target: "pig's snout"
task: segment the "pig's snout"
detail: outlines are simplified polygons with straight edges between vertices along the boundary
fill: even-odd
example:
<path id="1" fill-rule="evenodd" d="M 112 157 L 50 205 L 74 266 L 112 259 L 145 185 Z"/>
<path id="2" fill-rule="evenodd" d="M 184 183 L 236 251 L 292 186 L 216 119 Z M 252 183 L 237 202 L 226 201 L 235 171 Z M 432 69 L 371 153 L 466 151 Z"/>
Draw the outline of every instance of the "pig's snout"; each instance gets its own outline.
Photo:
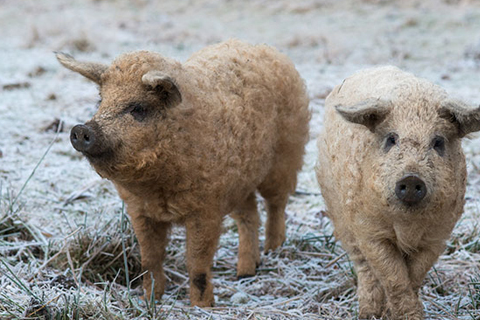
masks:
<path id="1" fill-rule="evenodd" d="M 90 154 L 94 153 L 96 146 L 96 135 L 94 131 L 90 126 L 86 125 L 77 125 L 72 128 L 70 136 L 70 140 L 74 148 L 78 151 L 85 153 Z"/>
<path id="2" fill-rule="evenodd" d="M 402 177 L 396 184 L 395 191 L 397 198 L 407 205 L 415 205 L 419 203 L 426 195 L 427 191 L 426 186 L 422 179 L 417 176 L 413 174 L 409 174 Z"/>

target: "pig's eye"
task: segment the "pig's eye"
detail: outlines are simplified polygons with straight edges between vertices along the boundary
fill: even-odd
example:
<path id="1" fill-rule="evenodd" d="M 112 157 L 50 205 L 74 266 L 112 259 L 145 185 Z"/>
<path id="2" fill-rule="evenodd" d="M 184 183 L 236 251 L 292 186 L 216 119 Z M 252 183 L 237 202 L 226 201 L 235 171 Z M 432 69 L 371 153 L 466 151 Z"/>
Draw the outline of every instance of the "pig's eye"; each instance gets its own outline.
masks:
<path id="1" fill-rule="evenodd" d="M 138 104 L 134 104 L 134 105 L 129 106 L 129 112 L 133 117 L 134 119 L 138 121 L 144 121 L 147 115 L 147 109 L 143 106 Z"/>
<path id="2" fill-rule="evenodd" d="M 433 139 L 432 143 L 433 149 L 441 156 L 443 156 L 445 152 L 445 140 L 443 137 L 437 136 Z"/>
<path id="3" fill-rule="evenodd" d="M 384 145 L 384 151 L 387 152 L 395 145 L 397 144 L 398 136 L 397 134 L 393 133 L 389 133 L 386 137 Z"/>

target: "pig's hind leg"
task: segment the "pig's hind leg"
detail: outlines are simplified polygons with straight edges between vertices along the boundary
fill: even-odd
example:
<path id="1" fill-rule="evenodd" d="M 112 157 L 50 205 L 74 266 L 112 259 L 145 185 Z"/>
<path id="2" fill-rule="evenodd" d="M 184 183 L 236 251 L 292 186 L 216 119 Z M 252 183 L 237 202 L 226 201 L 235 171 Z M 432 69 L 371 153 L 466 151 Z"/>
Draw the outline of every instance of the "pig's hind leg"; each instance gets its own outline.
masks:
<path id="1" fill-rule="evenodd" d="M 265 200 L 267 209 L 267 221 L 265 227 L 265 252 L 276 249 L 281 246 L 285 239 L 285 208 L 287 205 L 289 194 L 295 191 L 295 187 L 297 182 L 297 170 L 301 167 L 302 159 L 302 155 L 301 150 L 292 150 L 292 154 L 289 154 L 290 158 L 286 155 L 277 155 L 277 161 L 258 188 L 258 190 Z"/>
<path id="2" fill-rule="evenodd" d="M 259 245 L 258 239 L 259 217 L 257 209 L 257 205 L 255 195 L 255 193 L 251 193 L 247 198 L 244 203 L 235 210 L 232 216 L 236 220 L 239 236 L 238 260 L 237 267 L 237 276 L 239 279 L 255 275 L 256 269 L 260 262 Z"/>
<path id="3" fill-rule="evenodd" d="M 303 162 L 304 146 L 308 133 L 308 126 L 302 122 L 307 120 L 307 116 L 303 119 L 295 119 L 295 115 L 289 115 L 283 114 L 288 121 L 284 119 L 290 126 L 297 121 L 297 128 L 293 130 L 285 130 L 280 133 L 279 141 L 276 147 L 276 153 L 273 160 L 273 164 L 268 173 L 258 187 L 258 190 L 266 202 L 267 218 L 265 229 L 265 252 L 278 248 L 285 240 L 286 227 L 285 226 L 285 209 L 288 201 L 289 195 L 295 191 L 297 180 L 297 173 L 302 168 Z"/>
<path id="4" fill-rule="evenodd" d="M 281 246 L 285 239 L 286 228 L 285 225 L 285 208 L 287 203 L 290 190 L 285 180 L 289 178 L 281 179 L 283 177 L 274 173 L 263 182 L 259 187 L 260 193 L 266 202 L 267 216 L 265 231 L 265 245 L 264 252 L 272 251 Z M 294 180 L 296 180 L 296 172 L 295 172 Z"/>

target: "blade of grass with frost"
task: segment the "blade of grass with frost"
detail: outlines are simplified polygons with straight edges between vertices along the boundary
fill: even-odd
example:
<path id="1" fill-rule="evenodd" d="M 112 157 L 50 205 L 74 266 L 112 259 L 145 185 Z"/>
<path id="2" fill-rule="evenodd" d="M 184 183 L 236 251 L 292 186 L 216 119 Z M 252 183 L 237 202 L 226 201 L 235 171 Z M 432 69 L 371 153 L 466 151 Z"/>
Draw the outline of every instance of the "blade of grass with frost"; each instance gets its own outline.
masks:
<path id="1" fill-rule="evenodd" d="M 73 303 L 71 300 L 72 296 L 66 295 L 62 295 L 63 301 L 64 301 L 61 309 L 56 311 L 55 315 L 55 319 L 74 319 L 72 320 L 80 319 L 80 312 L 82 311 L 80 308 L 80 299 L 78 293 L 80 291 L 77 291 L 77 296 L 73 296 Z"/>
<path id="2" fill-rule="evenodd" d="M 472 307 L 476 312 L 479 309 L 480 305 L 480 283 L 479 279 L 472 277 L 470 278 L 470 282 L 468 285 L 468 294 L 470 298 Z M 477 319 L 479 318 L 474 318 Z"/>
<path id="3" fill-rule="evenodd" d="M 3 293 L 0 293 L 0 300 L 2 303 L 1 308 L 2 306 L 3 311 L 8 312 L 8 314 L 13 316 L 16 315 L 12 312 L 15 310 L 22 312 L 23 312 L 24 309 L 25 308 L 16 302 L 9 296 L 5 293 L 1 292 Z M 8 307 L 6 309 L 4 306 L 5 303 Z M 0 313 L 0 316 L 2 316 L 2 313 Z"/>
<path id="4" fill-rule="evenodd" d="M 143 311 L 142 306 L 133 300 L 131 294 L 128 295 L 128 300 L 130 304 L 131 308 L 135 308 L 135 309 L 143 314 L 144 310 Z M 141 278 L 149 271 L 147 270 L 146 270 L 136 277 L 131 281 L 132 283 Z M 130 285 L 129 283 L 128 286 Z"/>
<path id="5" fill-rule="evenodd" d="M 118 275 L 119 277 L 120 271 L 119 269 L 118 272 L 110 283 L 106 282 L 105 288 L 103 292 L 103 298 L 104 308 L 103 306 L 104 312 L 109 312 L 108 308 L 108 304 L 109 300 L 107 296 L 108 293 L 112 291 L 112 285 L 116 282 Z"/>
<path id="6" fill-rule="evenodd" d="M 54 302 L 60 298 L 63 294 L 60 294 L 46 302 L 40 302 L 38 303 L 42 305 L 33 310 L 27 316 L 27 318 L 29 318 L 43 310 L 47 310 L 48 313 L 48 309 L 47 309 L 52 302 Z M 42 301 L 46 300 L 45 299 L 45 298 L 42 294 Z"/>
<path id="7" fill-rule="evenodd" d="M 33 226 L 19 219 L 20 224 L 24 227 L 37 242 L 42 245 L 46 245 L 47 244 L 47 240 L 46 239 L 38 229 Z"/>
<path id="8" fill-rule="evenodd" d="M 15 274 L 10 268 L 8 264 L 4 261 L 6 259 L 2 258 L 0 261 L 7 269 L 12 275 L 14 277 L 10 277 L 6 272 L 5 275 L 5 276 L 11 280 L 13 282 L 21 289 L 22 289 L 26 292 L 31 296 L 39 301 L 41 300 L 32 292 L 32 291 L 28 289 L 28 287 L 23 284 L 23 283 Z"/>
<path id="9" fill-rule="evenodd" d="M 46 150 L 40 159 L 23 185 L 15 198 L 14 198 L 9 207 L 9 211 L 11 212 L 13 211 L 13 207 L 26 187 L 27 185 L 34 175 L 36 171 L 45 158 L 48 153 L 59 135 L 60 131 L 60 125 L 54 137 L 48 146 Z"/>
<path id="10" fill-rule="evenodd" d="M 148 299 L 145 299 L 147 310 L 148 314 L 150 315 L 150 319 L 155 319 L 156 311 L 155 295 L 154 290 L 155 280 L 152 273 L 150 273 L 151 279 L 151 294 L 149 298 L 150 300 L 149 302 Z"/>
<path id="11" fill-rule="evenodd" d="M 463 297 L 464 296 L 462 290 L 459 295 L 458 293 L 458 299 L 455 305 L 454 304 L 455 308 L 455 314 L 457 317 L 461 314 L 460 310 L 461 306 L 461 304 Z"/>
<path id="12" fill-rule="evenodd" d="M 442 295 L 446 293 L 446 291 L 444 287 L 444 284 L 435 266 L 432 267 L 432 272 L 429 273 L 429 276 L 435 287 L 434 286 L 434 290 L 437 294 L 441 294 Z"/>
<path id="13" fill-rule="evenodd" d="M 125 238 L 124 233 L 126 229 L 125 210 L 125 205 L 123 201 L 122 201 L 121 222 L 121 237 L 123 254 L 125 271 L 125 278 L 127 286 L 127 291 L 129 298 L 130 296 L 130 284 L 129 273 L 128 262 L 125 243 Z"/>
<path id="14" fill-rule="evenodd" d="M 168 319 L 168 317 L 173 310 L 180 294 L 179 289 L 179 287 L 175 292 L 164 299 L 162 299 L 162 302 L 158 308 L 160 313 L 155 312 L 155 316 L 156 316 L 160 315 L 161 319 Z M 172 297 L 174 297 L 173 303 L 170 307 L 169 309 L 164 312 L 162 309 L 171 299 L 172 301 Z M 182 287 L 188 283 L 188 279 L 182 285 Z M 167 312 L 166 314 L 164 313 Z"/>

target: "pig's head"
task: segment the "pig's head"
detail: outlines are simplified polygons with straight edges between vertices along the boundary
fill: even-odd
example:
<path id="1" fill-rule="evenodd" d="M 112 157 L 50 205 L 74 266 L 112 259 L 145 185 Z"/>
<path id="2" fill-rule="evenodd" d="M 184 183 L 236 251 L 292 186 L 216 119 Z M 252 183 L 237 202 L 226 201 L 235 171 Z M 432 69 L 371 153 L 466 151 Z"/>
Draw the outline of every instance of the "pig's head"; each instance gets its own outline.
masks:
<path id="1" fill-rule="evenodd" d="M 365 145 L 367 173 L 369 177 L 364 177 L 366 184 L 377 192 L 383 200 L 381 205 L 398 209 L 402 212 L 421 212 L 426 209 L 431 212 L 433 207 L 439 209 L 447 203 L 463 202 L 463 196 L 465 185 L 465 162 L 461 146 L 461 139 L 469 133 L 480 130 L 480 108 L 471 108 L 460 102 L 448 99 L 445 93 L 432 94 L 432 91 L 424 93 L 421 88 L 413 94 L 394 99 L 368 99 L 353 106 L 336 106 L 337 112 L 347 121 L 365 126 L 369 137 L 369 143 Z"/>
<path id="2" fill-rule="evenodd" d="M 151 167 L 158 164 L 160 146 L 165 129 L 167 115 L 170 109 L 174 108 L 182 102 L 182 96 L 174 78 L 181 65 L 177 62 L 165 59 L 156 54 L 142 51 L 122 55 L 113 62 L 111 66 L 95 63 L 77 61 L 69 55 L 58 53 L 57 58 L 63 66 L 80 74 L 99 85 L 100 99 L 98 110 L 91 120 L 72 129 L 70 139 L 74 148 L 84 154 L 99 174 L 104 177 L 119 182 L 127 182 L 155 174 Z"/>

